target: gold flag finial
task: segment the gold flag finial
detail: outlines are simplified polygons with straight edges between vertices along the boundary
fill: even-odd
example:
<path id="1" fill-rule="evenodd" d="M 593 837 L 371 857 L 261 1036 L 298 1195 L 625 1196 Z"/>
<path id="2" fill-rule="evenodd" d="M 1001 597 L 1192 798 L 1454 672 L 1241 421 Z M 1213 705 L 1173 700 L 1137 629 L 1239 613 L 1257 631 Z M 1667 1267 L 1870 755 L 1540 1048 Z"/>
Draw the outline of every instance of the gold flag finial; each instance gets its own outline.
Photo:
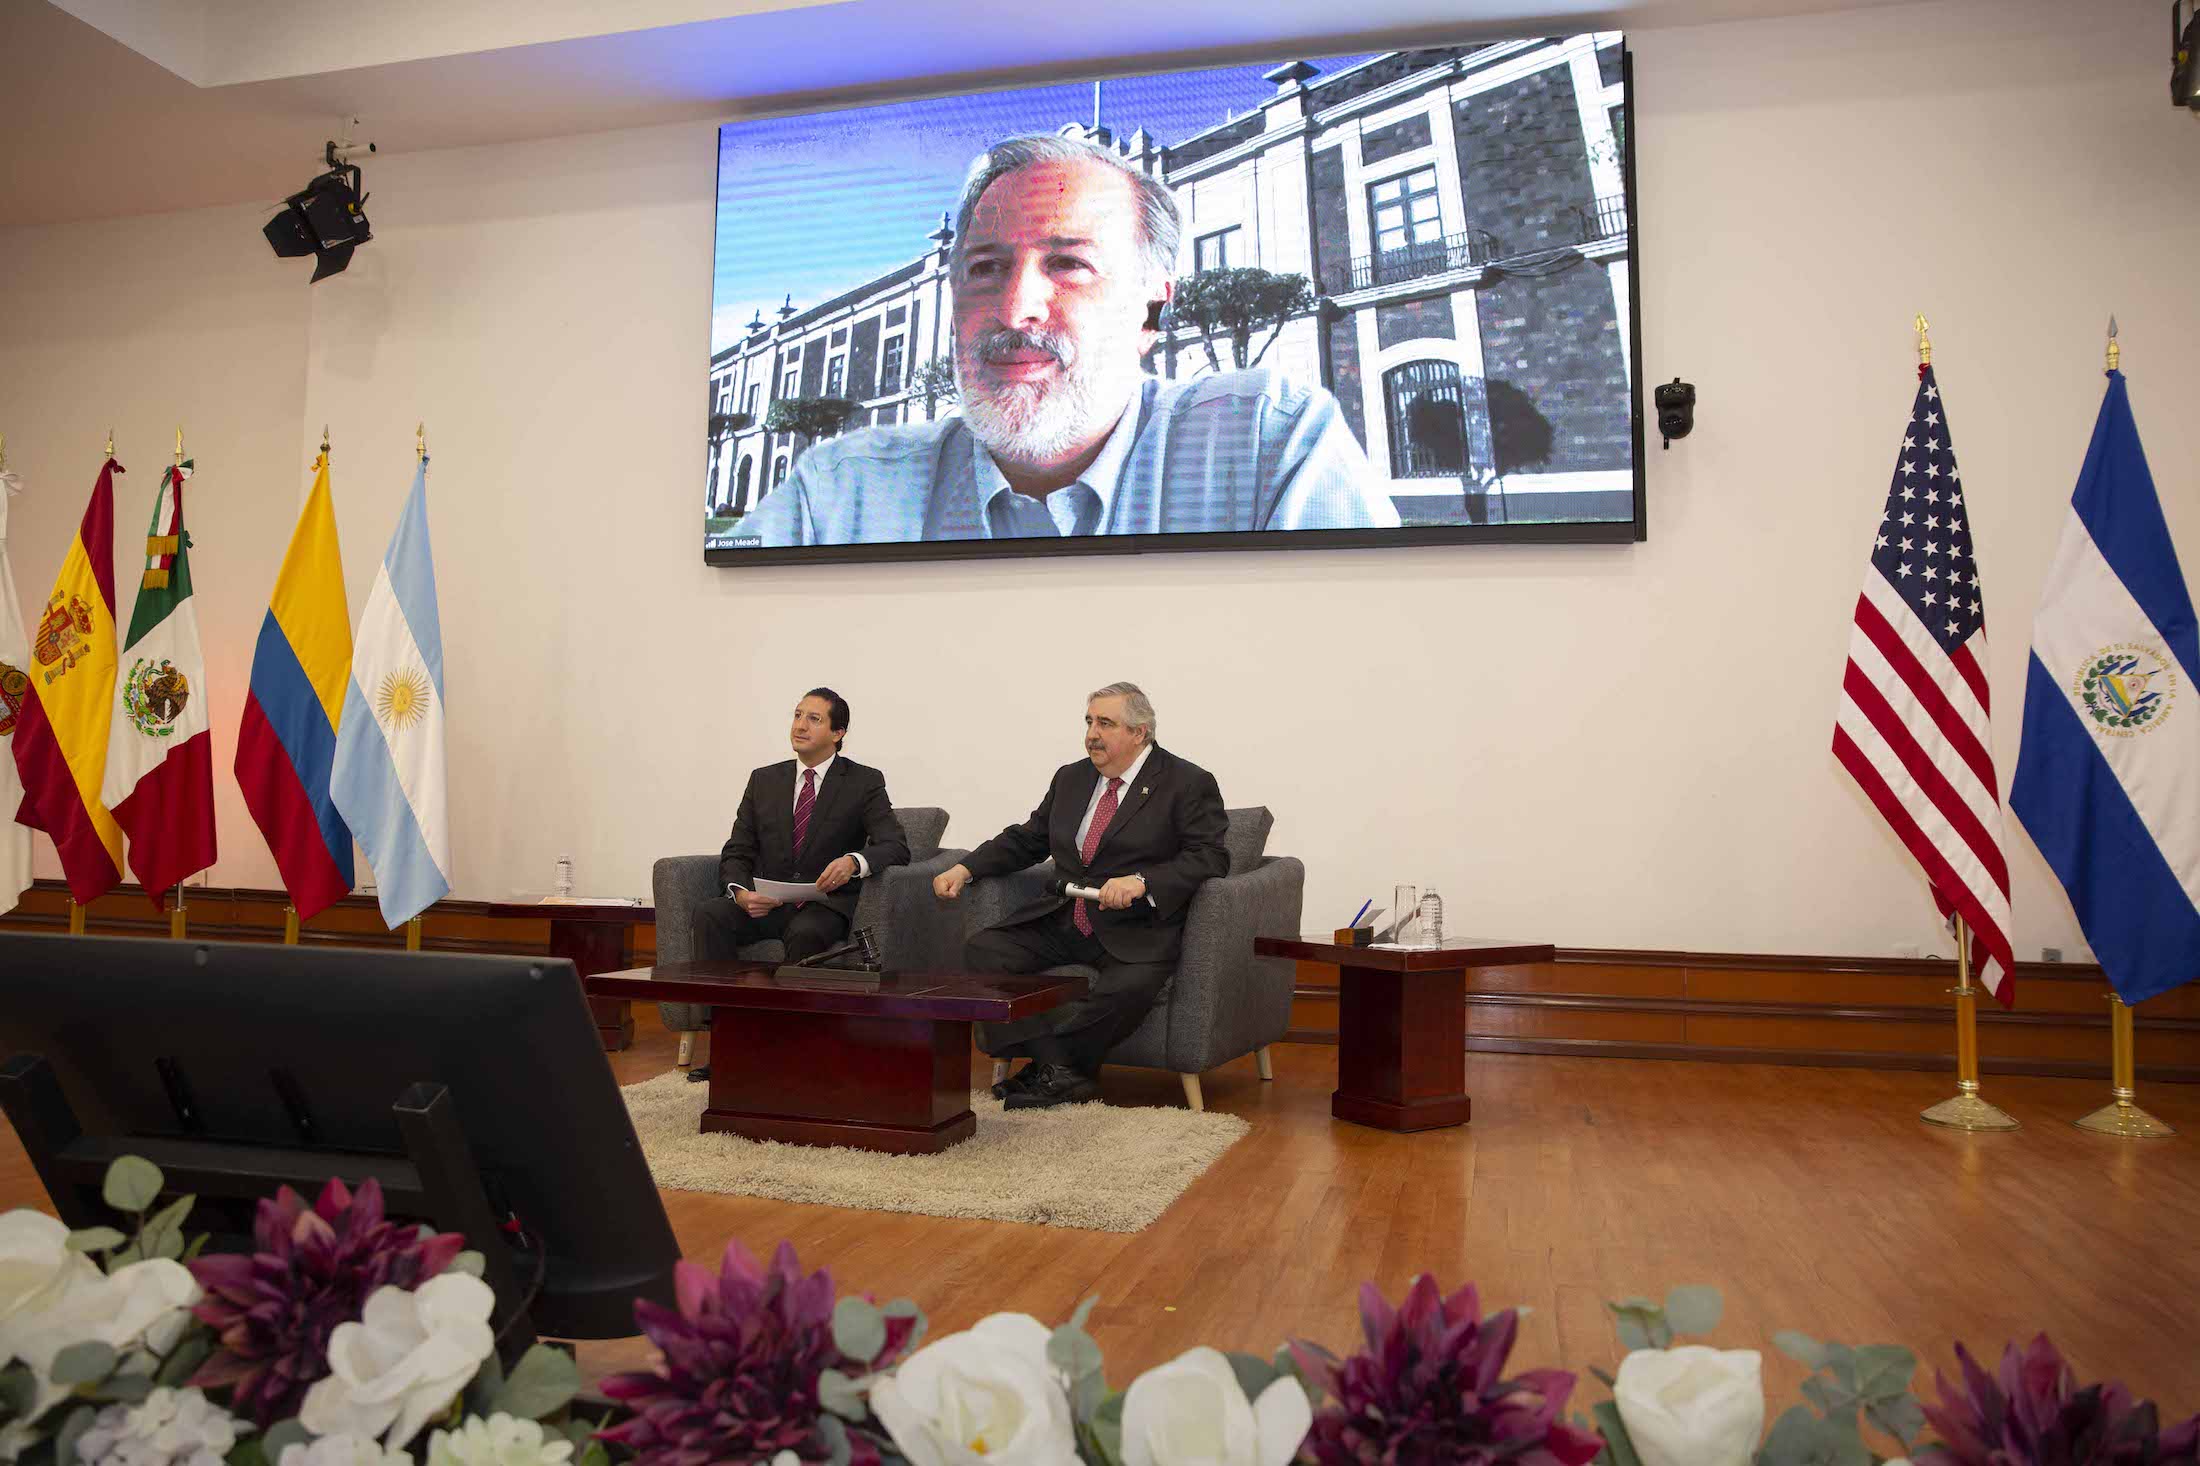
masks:
<path id="1" fill-rule="evenodd" d="M 324 424 L 323 433 L 321 437 L 320 450 L 324 456 L 330 452 L 329 430 L 328 425 Z"/>
<path id="2" fill-rule="evenodd" d="M 416 425 L 416 455 L 418 460 L 424 462 L 427 458 L 425 444 L 424 421 Z"/>
<path id="3" fill-rule="evenodd" d="M 2120 346 L 2118 342 L 2118 329 L 2116 320 L 2112 313 L 2108 324 L 2106 354 L 2106 370 L 2112 372 L 2119 371 L 2120 355 Z"/>
<path id="4" fill-rule="evenodd" d="M 107 458 L 112 459 L 115 451 L 114 436 L 114 431 L 111 427 L 106 437 L 105 452 Z"/>
<path id="5" fill-rule="evenodd" d="M 1929 337 L 1929 328 L 1927 319 L 1919 312 L 1915 317 L 1915 327 L 1918 339 L 1917 350 L 1921 366 L 1930 366 L 1932 359 L 1932 349 Z"/>
<path id="6" fill-rule="evenodd" d="M 184 459 L 184 430 L 180 424 L 176 427 L 174 457 L 175 465 L 180 468 Z"/>
<path id="7" fill-rule="evenodd" d="M 0 432 L 0 470 L 4 470 L 6 462 L 6 454 L 5 450 L 6 440 L 6 435 Z"/>

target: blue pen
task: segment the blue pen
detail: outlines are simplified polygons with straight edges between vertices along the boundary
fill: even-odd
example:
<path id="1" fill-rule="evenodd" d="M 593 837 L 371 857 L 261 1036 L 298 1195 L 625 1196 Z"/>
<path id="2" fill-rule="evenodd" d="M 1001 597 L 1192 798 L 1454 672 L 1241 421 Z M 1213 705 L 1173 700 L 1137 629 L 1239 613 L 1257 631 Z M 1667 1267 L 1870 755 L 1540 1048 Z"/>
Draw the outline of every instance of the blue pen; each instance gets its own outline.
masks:
<path id="1" fill-rule="evenodd" d="M 1351 921 L 1347 923 L 1347 930 L 1356 928 L 1359 922 L 1372 905 L 1372 898 L 1367 899 Z"/>

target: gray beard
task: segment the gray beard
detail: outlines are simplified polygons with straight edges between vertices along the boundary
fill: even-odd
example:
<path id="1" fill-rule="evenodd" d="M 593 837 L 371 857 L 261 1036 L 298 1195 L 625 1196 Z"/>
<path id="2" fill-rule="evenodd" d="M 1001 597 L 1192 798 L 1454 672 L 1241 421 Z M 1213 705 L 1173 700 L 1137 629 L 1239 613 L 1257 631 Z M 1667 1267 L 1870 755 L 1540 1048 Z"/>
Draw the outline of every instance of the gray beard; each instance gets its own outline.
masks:
<path id="1" fill-rule="evenodd" d="M 1106 431 L 1120 415 L 1140 369 L 1135 363 L 1127 374 L 1088 367 L 1073 357 L 1064 363 L 1062 379 L 1056 384 L 1017 383 L 1001 385 L 975 383 L 959 349 L 954 356 L 962 416 L 975 436 L 996 461 L 1034 470 L 1059 461 L 1097 434 Z"/>

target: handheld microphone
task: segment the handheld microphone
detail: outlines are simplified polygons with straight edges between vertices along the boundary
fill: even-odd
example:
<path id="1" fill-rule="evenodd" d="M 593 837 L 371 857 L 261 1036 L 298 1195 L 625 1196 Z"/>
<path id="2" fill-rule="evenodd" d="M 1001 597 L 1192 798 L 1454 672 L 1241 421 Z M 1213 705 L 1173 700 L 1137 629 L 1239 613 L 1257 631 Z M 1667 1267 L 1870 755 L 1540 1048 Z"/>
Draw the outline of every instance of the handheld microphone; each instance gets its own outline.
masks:
<path id="1" fill-rule="evenodd" d="M 1076 884 L 1065 878 L 1058 877 L 1049 880 L 1046 887 L 1049 895 L 1075 897 L 1096 901 L 1101 898 L 1101 890 L 1096 887 Z"/>

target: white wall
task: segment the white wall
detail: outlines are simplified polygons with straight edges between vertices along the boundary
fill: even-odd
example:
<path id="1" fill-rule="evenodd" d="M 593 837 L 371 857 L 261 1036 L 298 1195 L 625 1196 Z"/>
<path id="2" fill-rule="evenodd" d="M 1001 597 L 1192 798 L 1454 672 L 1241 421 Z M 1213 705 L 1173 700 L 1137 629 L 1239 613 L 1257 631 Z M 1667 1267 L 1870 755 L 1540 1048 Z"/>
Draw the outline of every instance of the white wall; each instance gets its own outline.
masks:
<path id="1" fill-rule="evenodd" d="M 897 800 L 949 807 L 952 843 L 970 844 L 1030 808 L 1052 766 L 1076 756 L 1084 691 L 1129 676 L 1154 695 L 1168 745 L 1217 771 L 1228 799 L 1276 809 L 1274 848 L 1308 861 L 1308 927 L 1330 925 L 1400 878 L 1439 885 L 1456 928 L 1598 946 L 1853 953 L 1940 942 L 1921 883 L 1826 751 L 1849 614 L 1913 386 L 1910 314 L 1927 312 L 1974 516 L 1994 632 L 1999 764 L 2012 770 L 2031 610 L 2098 401 L 2102 324 L 2120 315 L 2137 416 L 2187 565 L 2200 563 L 2193 241 L 2200 233 L 2200 128 L 2167 105 L 2158 8 L 1969 1 L 1636 35 L 1644 375 L 1698 383 L 1697 435 L 1648 459 L 1651 539 L 1633 547 L 1222 554 L 726 571 L 701 566 L 697 527 L 711 255 L 713 131 L 690 126 L 384 159 L 370 171 L 377 236 L 347 274 L 308 290 L 300 263 L 268 259 L 250 209 L 0 233 L 0 428 L 29 483 L 9 546 L 28 595 L 41 598 L 76 521 L 110 419 L 132 472 L 117 517 L 125 585 L 159 460 L 180 417 L 198 457 L 194 566 L 213 665 L 218 765 L 227 767 L 251 644 L 323 421 L 335 431 L 337 503 L 356 612 L 409 477 L 412 424 L 427 419 L 451 720 L 457 896 L 539 891 L 566 850 L 587 892 L 643 892 L 655 854 L 716 847 L 747 768 L 782 755 L 786 709 L 813 682 L 838 686 L 856 707 L 850 753 L 886 767 Z M 2012 821 L 2019 955 L 2080 943 L 2063 899 Z M 273 884 L 272 865 L 225 779 L 218 883 Z"/>

